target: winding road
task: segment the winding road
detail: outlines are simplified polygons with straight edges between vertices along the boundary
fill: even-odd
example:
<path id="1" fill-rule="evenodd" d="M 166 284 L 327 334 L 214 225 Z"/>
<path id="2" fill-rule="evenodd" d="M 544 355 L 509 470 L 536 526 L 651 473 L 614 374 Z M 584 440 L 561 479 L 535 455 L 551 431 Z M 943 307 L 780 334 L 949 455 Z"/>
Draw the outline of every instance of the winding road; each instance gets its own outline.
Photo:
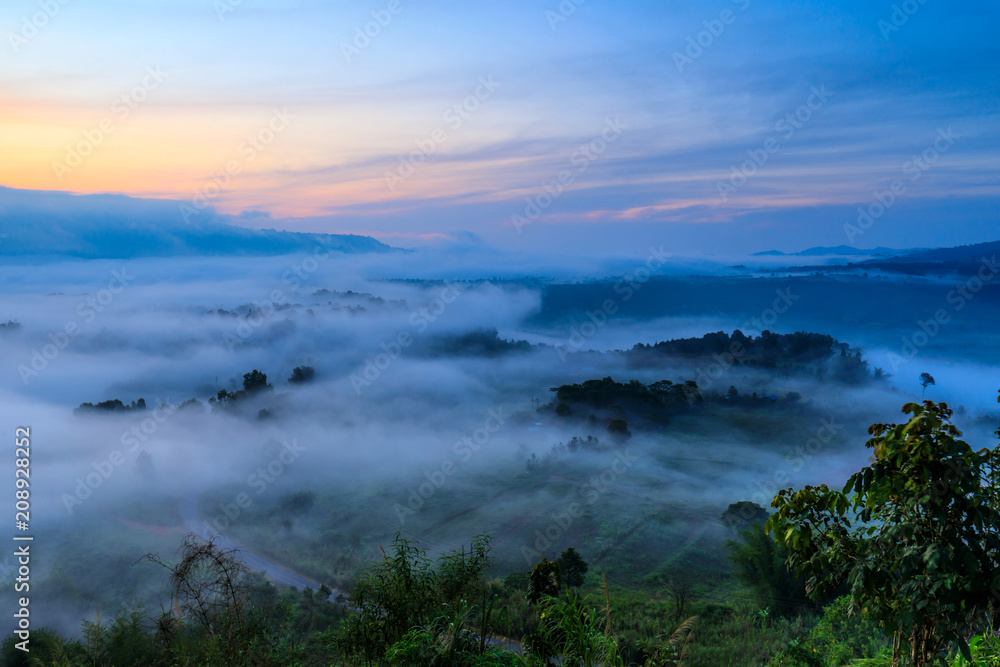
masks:
<path id="1" fill-rule="evenodd" d="M 319 590 L 321 583 L 292 571 L 244 547 L 238 543 L 212 530 L 205 520 L 198 514 L 196 495 L 181 502 L 178 507 L 180 515 L 187 530 L 206 540 L 214 538 L 216 543 L 221 547 L 228 550 L 237 550 L 243 562 L 250 568 L 261 572 L 273 582 L 302 590 L 308 587 L 315 591 Z M 334 602 L 341 592 L 334 589 L 328 599 Z"/>
<path id="2" fill-rule="evenodd" d="M 261 572 L 273 582 L 302 590 L 308 587 L 315 591 L 319 590 L 321 583 L 292 571 L 244 547 L 238 543 L 214 531 L 200 515 L 197 508 L 198 495 L 194 495 L 180 502 L 178 509 L 185 527 L 188 531 L 206 540 L 214 538 L 216 544 L 225 549 L 237 550 L 244 563 L 250 568 Z M 519 642 L 502 637 L 489 637 L 486 643 L 520 654 L 524 651 Z M 327 600 L 337 602 L 337 597 L 345 594 L 330 587 L 333 591 Z"/>

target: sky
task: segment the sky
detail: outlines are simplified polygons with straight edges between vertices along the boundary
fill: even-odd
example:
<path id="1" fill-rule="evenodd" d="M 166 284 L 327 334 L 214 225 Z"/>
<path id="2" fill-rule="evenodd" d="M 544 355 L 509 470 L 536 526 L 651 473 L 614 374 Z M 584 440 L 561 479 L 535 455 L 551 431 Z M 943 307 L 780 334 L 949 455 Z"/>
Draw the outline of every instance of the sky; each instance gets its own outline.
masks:
<path id="1" fill-rule="evenodd" d="M 575 253 L 635 252 L 665 243 L 674 252 L 713 254 L 847 244 L 861 248 L 942 246 L 996 240 L 1000 194 L 999 6 L 988 2 L 944 3 L 939 0 L 812 2 L 745 0 L 690 2 L 511 0 L 501 3 L 389 0 L 358 2 L 274 0 L 7 0 L 0 9 L 0 185 L 10 188 L 176 200 L 181 221 L 219 214 L 237 225 L 294 231 L 365 234 L 399 247 L 470 242 L 511 250 Z"/>

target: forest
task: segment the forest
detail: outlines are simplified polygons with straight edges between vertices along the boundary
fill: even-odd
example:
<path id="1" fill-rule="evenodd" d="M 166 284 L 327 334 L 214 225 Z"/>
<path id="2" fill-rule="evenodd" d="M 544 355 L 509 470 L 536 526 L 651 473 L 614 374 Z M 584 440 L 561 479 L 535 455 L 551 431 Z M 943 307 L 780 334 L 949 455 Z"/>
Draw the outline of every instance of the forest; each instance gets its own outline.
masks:
<path id="1" fill-rule="evenodd" d="M 550 561 L 544 557 L 526 572 L 498 570 L 490 534 L 472 536 L 468 547 L 431 557 L 417 541 L 397 535 L 376 560 L 362 568 L 346 593 L 334 593 L 329 587 L 279 590 L 243 563 L 239 552 L 189 534 L 173 559 L 147 553 L 140 563 L 166 570 L 167 595 L 159 615 L 149 616 L 141 609 L 124 609 L 107 618 L 84 622 L 80 640 L 69 640 L 48 630 L 36 631 L 30 656 L 17 650 L 17 634 L 5 638 L 0 652 L 6 665 L 373 665 L 403 667 L 430 665 L 478 666 L 716 665 L 751 659 L 770 666 L 899 665 L 988 665 L 1000 658 L 1000 642 L 991 634 L 1000 603 L 995 585 L 1000 581 L 1000 501 L 996 485 L 1000 447 L 973 449 L 951 422 L 948 405 L 928 401 L 904 405 L 905 422 L 871 426 L 872 464 L 854 473 L 841 492 L 824 486 L 782 490 L 772 499 L 773 512 L 747 500 L 731 504 L 720 518 L 735 534 L 727 544 L 734 577 L 731 585 L 710 587 L 685 572 L 629 590 L 611 585 L 606 574 L 598 575 L 572 546 Z"/>
<path id="2" fill-rule="evenodd" d="M 460 3 L 449 0 L 5 0 L 0 91 L 0 435 L 8 444 L 3 480 L 7 548 L 0 550 L 0 667 L 1000 667 L 1000 113 L 1000 2 L 718 0 L 714 2 L 523 0 Z"/>
<path id="3" fill-rule="evenodd" d="M 635 553 L 613 548 L 595 553 L 605 527 L 570 533 L 579 543 L 549 557 L 523 546 L 524 565 L 516 568 L 490 533 L 469 534 L 460 549 L 433 550 L 403 528 L 377 546 L 373 559 L 355 559 L 338 579 L 322 566 L 310 572 L 329 583 L 303 587 L 279 585 L 245 562 L 243 550 L 216 536 L 183 535 L 172 553 L 148 553 L 123 566 L 141 580 L 160 572 L 163 586 L 153 592 L 156 607 L 136 603 L 84 621 L 75 639 L 49 629 L 33 630 L 30 654 L 18 649 L 18 633 L 6 637 L 0 650 L 4 665 L 354 665 L 406 667 L 422 665 L 488 666 L 612 665 L 645 667 L 736 664 L 803 667 L 991 664 L 1000 657 L 1000 641 L 992 637 L 1000 580 L 1000 501 L 994 484 L 1000 450 L 966 444 L 945 402 L 906 403 L 901 423 L 874 423 L 868 430 L 869 464 L 852 474 L 841 491 L 824 484 L 779 489 L 765 504 L 737 498 L 714 519 L 724 540 L 698 540 L 686 559 L 650 564 L 645 574 L 635 572 Z M 610 377 L 552 387 L 553 399 L 537 408 L 533 417 L 588 432 L 524 460 L 521 481 L 579 477 L 587 456 L 618 451 L 623 466 L 610 468 L 623 475 L 637 456 L 620 454 L 633 437 L 677 427 L 676 420 L 745 420 L 756 413 L 785 425 L 817 419 L 807 400 L 794 391 L 784 395 L 702 392 L 695 381 L 617 382 Z M 656 345 L 658 354 L 711 355 L 738 343 L 749 351 L 768 349 L 773 368 L 789 364 L 868 364 L 828 337 L 807 334 L 741 339 L 739 333 Z M 257 420 L 273 418 L 275 386 L 256 368 L 243 376 L 242 390 L 220 389 L 204 406 L 195 398 L 169 410 L 194 406 Z M 320 511 L 334 501 L 326 494 L 304 490 L 284 495 L 270 508 L 250 508 L 236 536 L 263 547 L 256 525 L 268 529 Z M 81 404 L 77 415 L 146 411 L 145 400 L 126 402 L 116 399 Z M 564 521 L 593 519 L 588 497 L 605 491 L 596 477 L 565 510 Z M 289 387 L 316 380 L 315 368 L 298 366 L 285 381 Z M 49 585 L 65 585 L 81 575 L 67 562 Z M 300 568 L 324 556 L 322 547 L 314 554 L 298 552 Z M 834 373 L 831 378 L 852 384 L 860 379 Z M 521 482 L 505 481 L 508 494 Z M 885 382 L 869 373 L 867 383 Z"/>

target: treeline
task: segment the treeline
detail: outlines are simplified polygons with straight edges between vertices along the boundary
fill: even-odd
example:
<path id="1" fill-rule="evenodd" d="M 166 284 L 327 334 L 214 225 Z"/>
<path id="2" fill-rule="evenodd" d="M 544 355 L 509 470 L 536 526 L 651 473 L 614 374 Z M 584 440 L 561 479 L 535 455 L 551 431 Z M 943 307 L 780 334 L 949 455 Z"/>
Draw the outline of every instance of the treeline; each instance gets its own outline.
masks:
<path id="1" fill-rule="evenodd" d="M 510 353 L 522 353 L 531 351 L 534 347 L 528 342 L 523 340 L 512 341 L 501 338 L 497 329 L 493 328 L 469 332 L 461 335 L 441 336 L 430 339 L 424 344 L 415 346 L 415 351 L 432 357 L 446 356 L 495 357 Z"/>
<path id="2" fill-rule="evenodd" d="M 557 403 L 578 404 L 593 408 L 604 409 L 614 405 L 638 405 L 656 407 L 685 407 L 702 400 L 697 383 L 693 381 L 684 381 L 676 383 L 669 380 L 664 380 L 648 385 L 634 379 L 626 383 L 615 382 L 610 376 L 600 379 L 592 379 L 579 384 L 568 384 L 549 389 L 554 392 Z"/>
<path id="3" fill-rule="evenodd" d="M 573 436 L 568 443 L 561 442 L 554 445 L 541 457 L 533 453 L 526 461 L 526 473 L 548 472 L 559 459 L 569 454 L 574 454 L 578 452 L 592 452 L 604 450 L 608 445 L 602 445 L 601 440 L 591 435 L 584 437 Z"/>
<path id="4" fill-rule="evenodd" d="M 85 402 L 73 411 L 76 413 L 87 412 L 91 411 L 96 412 L 124 412 L 145 410 L 147 407 L 144 397 L 137 400 L 133 400 L 130 404 L 123 403 L 120 399 L 112 399 L 96 403 Z"/>
<path id="5" fill-rule="evenodd" d="M 783 395 L 752 392 L 744 395 L 733 385 L 724 394 L 712 389 L 704 394 L 695 380 L 678 381 L 662 380 L 647 385 L 635 379 L 620 383 L 610 377 L 587 380 L 581 383 L 561 385 L 550 389 L 555 395 L 552 401 L 541 408 L 543 412 L 550 411 L 558 418 L 568 420 L 585 419 L 586 428 L 593 432 L 603 427 L 611 439 L 619 441 L 631 437 L 629 422 L 635 420 L 642 425 L 654 428 L 669 425 L 673 416 L 693 410 L 704 404 L 722 404 L 747 408 L 762 409 L 775 405 L 786 406 L 801 401 L 801 395 L 793 391 L 787 392 Z"/>
<path id="6" fill-rule="evenodd" d="M 6 666 L 69 665 L 172 667 L 176 665 L 276 667 L 280 665 L 378 667 L 550 667 L 555 664 L 618 667 L 680 667 L 684 665 L 746 664 L 819 667 L 845 664 L 840 659 L 871 656 L 887 644 L 873 620 L 862 614 L 850 618 L 845 600 L 834 601 L 821 616 L 805 595 L 804 586 L 783 567 L 787 552 L 764 535 L 761 522 L 752 523 L 733 544 L 733 559 L 742 580 L 751 581 L 750 598 L 739 595 L 722 605 L 704 598 L 704 589 L 692 575 L 651 583 L 644 593 L 615 590 L 571 547 L 552 562 L 544 558 L 528 571 L 495 576 L 491 537 L 476 536 L 469 545 L 432 559 L 418 543 L 399 536 L 356 579 L 347 596 L 336 596 L 328 587 L 280 592 L 241 562 L 238 554 L 192 536 L 186 537 L 177 563 L 149 554 L 140 562 L 167 568 L 169 601 L 159 615 L 149 616 L 141 609 L 122 610 L 108 620 L 84 621 L 81 639 L 68 639 L 42 627 L 31 631 L 30 654 L 17 649 L 18 636 L 8 636 L 0 646 L 0 658 Z"/>
<path id="7" fill-rule="evenodd" d="M 733 502 L 719 519 L 736 533 L 728 548 L 738 586 L 723 604 L 708 598 L 719 591 L 706 587 L 697 564 L 662 570 L 638 592 L 615 590 L 572 549 L 553 562 L 543 558 L 529 570 L 497 578 L 490 536 L 477 536 L 470 545 L 432 559 L 419 544 L 399 535 L 356 579 L 340 607 L 329 588 L 279 593 L 240 561 L 237 554 L 190 535 L 177 563 L 149 555 L 141 560 L 168 570 L 171 602 L 160 615 L 149 619 L 139 610 L 124 610 L 109 622 L 85 622 L 82 640 L 68 640 L 43 629 L 34 630 L 30 656 L 17 648 L 19 637 L 11 634 L 0 647 L 4 665 L 66 664 L 119 665 L 341 665 L 393 667 L 549 667 L 553 664 L 619 667 L 742 664 L 775 667 L 890 667 L 908 655 L 913 666 L 991 664 L 999 657 L 995 643 L 984 641 L 999 610 L 994 593 L 1000 566 L 1000 493 L 992 483 L 1000 469 L 1000 447 L 976 449 L 960 439 L 947 405 L 928 402 L 903 406 L 907 417 L 901 424 L 872 424 L 872 459 L 838 491 L 822 486 L 781 490 L 772 499 L 773 515 L 750 501 Z M 288 507 L 308 507 L 315 501 L 311 493 L 288 496 Z M 576 451 L 600 448 L 598 439 L 578 438 L 569 442 Z"/>
<path id="8" fill-rule="evenodd" d="M 758 336 L 748 336 L 736 329 L 731 335 L 721 331 L 707 334 L 699 338 L 683 338 L 660 342 L 652 345 L 636 344 L 632 350 L 643 350 L 678 356 L 699 357 L 730 354 L 749 360 L 772 361 L 813 361 L 828 358 L 846 348 L 847 344 L 838 342 L 830 335 L 805 332 L 797 332 L 789 334 L 780 334 L 765 330 Z"/>
<path id="9" fill-rule="evenodd" d="M 267 375 L 256 368 L 243 375 L 242 389 L 233 391 L 222 389 L 218 390 L 215 396 L 208 398 L 208 406 L 233 407 L 240 405 L 247 399 L 273 391 L 273 385 L 269 383 Z M 94 412 L 126 412 L 147 409 L 145 398 L 140 398 L 129 403 L 125 403 L 119 399 L 111 399 L 95 403 L 85 402 L 74 410 L 75 414 Z M 307 366 L 295 367 L 287 382 L 291 384 L 305 384 L 314 380 L 316 373 L 314 368 Z M 192 398 L 178 405 L 178 409 L 187 409 L 204 405 L 198 398 Z M 270 415 L 269 410 L 263 409 L 257 415 L 262 418 Z"/>
<path id="10" fill-rule="evenodd" d="M 348 615 L 344 607 L 330 600 L 332 591 L 324 586 L 314 590 L 280 592 L 259 574 L 250 570 L 234 551 L 224 550 L 217 545 L 189 535 L 185 540 L 177 563 L 169 563 L 150 553 L 142 559 L 148 565 L 166 567 L 169 582 L 168 601 L 159 615 L 149 617 L 143 609 L 121 609 L 112 618 L 84 621 L 80 639 L 67 639 L 46 628 L 32 629 L 26 652 L 17 646 L 21 638 L 9 635 L 0 646 L 0 662 L 6 667 L 34 667 L 40 665 L 92 665 L 96 667 L 172 667 L 176 665 L 229 666 L 329 665 L 337 653 L 325 631 L 336 626 Z"/>
<path id="11" fill-rule="evenodd" d="M 209 667 L 310 665 L 496 667 L 543 667 L 558 659 L 562 664 L 623 666 L 627 664 L 666 665 L 661 660 L 681 645 L 677 639 L 664 638 L 645 648 L 632 641 L 625 650 L 610 626 L 610 595 L 605 581 L 605 607 L 599 610 L 578 593 L 590 567 L 572 547 L 554 561 L 542 560 L 528 573 L 514 573 L 501 580 L 493 576 L 493 550 L 490 536 L 480 535 L 468 546 L 431 559 L 418 543 L 398 535 L 377 560 L 358 576 L 348 596 L 334 600 L 331 589 L 280 592 L 243 564 L 237 553 L 192 536 L 186 537 L 177 563 L 149 554 L 140 561 L 164 567 L 168 573 L 170 603 L 159 616 L 147 617 L 141 609 L 123 610 L 108 620 L 84 621 L 81 639 L 69 640 L 45 628 L 33 629 L 28 653 L 17 648 L 18 636 L 9 635 L 0 646 L 0 657 L 6 666 L 69 665 L 172 667 L 179 664 Z M 693 620 L 686 625 L 685 636 L 693 629 Z"/>
<path id="12" fill-rule="evenodd" d="M 765 330 L 758 336 L 748 336 L 737 330 L 730 334 L 720 331 L 697 338 L 674 339 L 653 344 L 637 344 L 627 354 L 639 360 L 655 362 L 657 357 L 663 356 L 710 359 L 727 367 L 738 365 L 782 370 L 852 384 L 859 384 L 869 380 L 883 380 L 889 377 L 882 368 L 870 368 L 860 349 L 854 349 L 828 335 L 806 332 L 780 334 Z"/>
<path id="13" fill-rule="evenodd" d="M 663 357 L 679 357 L 720 362 L 726 367 L 738 365 L 795 372 L 857 385 L 871 379 L 885 379 L 889 376 L 881 369 L 870 368 L 861 351 L 828 335 L 808 332 L 781 334 L 766 330 L 757 336 L 748 336 L 736 329 L 731 335 L 721 331 L 707 334 L 701 337 L 674 339 L 653 344 L 637 344 L 628 350 L 607 353 L 590 351 L 585 354 L 621 354 L 637 365 L 646 365 Z M 413 348 L 415 352 L 432 357 L 445 355 L 497 357 L 503 355 L 555 349 L 544 343 L 532 344 L 524 340 L 508 340 L 501 337 L 496 328 L 473 331 L 458 335 L 439 336 L 425 341 Z M 565 358 L 562 350 L 559 357 Z"/>

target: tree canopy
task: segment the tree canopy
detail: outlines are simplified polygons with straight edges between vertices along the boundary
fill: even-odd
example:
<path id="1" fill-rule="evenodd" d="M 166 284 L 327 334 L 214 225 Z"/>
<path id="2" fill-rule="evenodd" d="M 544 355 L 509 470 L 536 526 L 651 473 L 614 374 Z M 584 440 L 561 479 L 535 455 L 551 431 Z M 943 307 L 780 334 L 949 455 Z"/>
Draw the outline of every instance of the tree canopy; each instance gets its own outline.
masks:
<path id="1" fill-rule="evenodd" d="M 867 445 L 873 452 L 874 462 L 851 476 L 842 492 L 822 486 L 780 491 L 771 504 L 777 509 L 766 526 L 789 551 L 788 564 L 804 579 L 814 600 L 846 582 L 856 608 L 867 610 L 882 628 L 894 636 L 894 665 L 898 664 L 904 643 L 909 646 L 909 661 L 917 667 L 931 663 L 948 644 L 956 645 L 968 659 L 965 629 L 996 609 L 995 591 L 1000 590 L 1000 499 L 996 485 L 998 448 L 973 450 L 950 420 L 952 412 L 945 403 L 907 403 L 902 410 L 910 417 L 902 424 L 873 424 Z"/>

